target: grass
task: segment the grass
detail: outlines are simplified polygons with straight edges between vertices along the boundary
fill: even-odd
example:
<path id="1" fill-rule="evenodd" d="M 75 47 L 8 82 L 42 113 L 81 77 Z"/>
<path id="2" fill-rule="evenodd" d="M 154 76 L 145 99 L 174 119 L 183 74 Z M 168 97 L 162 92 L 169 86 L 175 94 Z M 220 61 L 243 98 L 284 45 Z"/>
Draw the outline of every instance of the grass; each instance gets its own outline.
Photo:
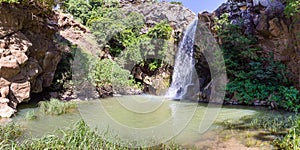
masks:
<path id="1" fill-rule="evenodd" d="M 275 113 L 265 112 L 261 112 L 254 115 L 245 116 L 243 117 L 238 121 L 227 120 L 222 122 L 217 123 L 228 129 L 240 129 L 244 130 L 249 129 L 260 129 L 268 131 L 274 134 L 278 133 L 287 132 L 289 128 L 291 128 L 295 123 L 296 118 L 297 120 L 297 115 L 288 113 Z"/>
<path id="2" fill-rule="evenodd" d="M 37 119 L 37 116 L 34 110 L 32 110 L 28 111 L 25 115 L 25 120 L 33 120 Z"/>
<path id="3" fill-rule="evenodd" d="M 22 131 L 21 127 L 15 124 L 8 124 L 4 126 L 0 126 L 0 149 L 33 149 L 33 150 L 37 149 L 68 150 L 94 149 L 101 150 L 99 149 L 122 150 L 126 150 L 133 149 L 128 146 L 121 146 L 116 143 L 118 142 L 112 142 L 104 140 L 102 137 L 92 130 L 85 124 L 83 120 L 77 122 L 73 127 L 66 130 L 57 130 L 58 134 L 49 134 L 44 136 L 40 138 L 27 138 L 26 140 L 17 142 L 19 137 L 22 135 Z M 167 150 L 180 150 L 184 148 L 179 145 L 174 143 L 168 144 L 161 144 L 157 146 L 153 147 L 141 147 L 135 149 L 148 150 L 156 149 Z"/>
<path id="4" fill-rule="evenodd" d="M 1 125 L 0 128 L 0 149 L 11 149 L 9 148 L 17 144 L 16 142 L 19 137 L 21 137 L 23 131 L 21 127 L 13 123 L 7 123 L 9 124 Z"/>
<path id="5" fill-rule="evenodd" d="M 67 113 L 75 110 L 77 106 L 75 102 L 64 102 L 57 99 L 50 99 L 50 101 L 43 101 L 39 102 L 39 111 L 45 114 L 52 115 L 59 115 Z"/>
<path id="6" fill-rule="evenodd" d="M 227 120 L 223 122 L 219 122 L 218 124 L 221 125 L 227 129 L 231 130 L 246 131 L 259 131 L 254 135 L 249 133 L 245 135 L 244 139 L 246 139 L 245 145 L 249 147 L 256 146 L 260 145 L 260 143 L 256 143 L 252 138 L 257 138 L 262 140 L 270 140 L 269 142 L 275 146 L 280 149 L 300 149 L 300 119 L 297 114 L 287 113 L 289 112 L 279 113 L 262 112 L 254 115 L 248 116 L 243 117 L 238 121 Z M 276 137 L 271 139 L 270 136 Z"/>

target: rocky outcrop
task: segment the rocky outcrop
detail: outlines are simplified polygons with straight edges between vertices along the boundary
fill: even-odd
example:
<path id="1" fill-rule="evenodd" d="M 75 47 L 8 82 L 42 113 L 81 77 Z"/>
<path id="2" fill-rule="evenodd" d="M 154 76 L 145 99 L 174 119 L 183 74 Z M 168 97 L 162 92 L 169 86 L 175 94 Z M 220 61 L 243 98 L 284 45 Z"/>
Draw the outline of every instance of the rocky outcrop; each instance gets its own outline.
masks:
<path id="1" fill-rule="evenodd" d="M 228 13 L 231 24 L 235 24 L 240 26 L 244 28 L 245 35 L 246 34 L 254 35 L 257 38 L 259 43 L 258 46 L 262 48 L 263 55 L 269 56 L 271 53 L 274 60 L 282 62 L 286 64 L 289 70 L 292 74 L 290 79 L 296 87 L 300 88 L 300 40 L 299 36 L 300 30 L 300 24 L 298 15 L 293 18 L 286 17 L 284 14 L 284 9 L 285 7 L 281 0 L 232 0 L 222 4 L 215 12 L 211 13 L 203 12 L 205 13 L 199 13 L 198 17 L 201 21 L 206 22 L 208 27 L 213 31 L 214 17 L 220 17 L 223 13 Z"/>
<path id="2" fill-rule="evenodd" d="M 4 4 L 0 4 L 0 80 L 0 117 L 9 117 L 16 112 L 16 105 L 30 99 L 30 93 L 37 93 L 42 91 L 44 87 L 48 87 L 51 85 L 57 65 L 60 60 L 60 53 L 53 39 L 57 29 L 55 24 L 56 20 L 51 16 L 54 14 L 45 13 L 44 9 L 35 6 L 10 5 L 2 3 Z"/>

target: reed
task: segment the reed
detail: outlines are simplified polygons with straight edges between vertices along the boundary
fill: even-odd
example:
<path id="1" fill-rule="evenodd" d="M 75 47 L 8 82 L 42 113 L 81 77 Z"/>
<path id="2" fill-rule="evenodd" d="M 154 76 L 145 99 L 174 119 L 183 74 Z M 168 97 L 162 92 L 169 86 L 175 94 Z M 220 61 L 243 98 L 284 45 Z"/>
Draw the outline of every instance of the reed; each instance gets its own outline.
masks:
<path id="1" fill-rule="evenodd" d="M 39 102 L 39 111 L 45 114 L 54 115 L 59 115 L 74 111 L 75 110 L 77 106 L 75 102 L 64 102 L 57 99 L 50 99 L 50 101 L 43 101 Z"/>

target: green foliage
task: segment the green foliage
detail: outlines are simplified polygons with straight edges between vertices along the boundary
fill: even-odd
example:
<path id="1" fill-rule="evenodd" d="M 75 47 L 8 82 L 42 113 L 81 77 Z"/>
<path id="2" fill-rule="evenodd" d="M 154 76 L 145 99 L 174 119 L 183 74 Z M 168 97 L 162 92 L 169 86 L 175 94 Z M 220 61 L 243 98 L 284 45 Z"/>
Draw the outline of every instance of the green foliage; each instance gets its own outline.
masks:
<path id="1" fill-rule="evenodd" d="M 110 47 L 114 47 L 114 45 L 118 46 L 124 49 L 124 47 L 122 44 L 126 45 L 126 46 L 133 42 L 133 40 L 137 35 L 144 24 L 143 18 L 140 14 L 133 12 L 127 15 L 126 15 L 118 8 L 104 8 L 96 11 L 98 12 L 94 14 L 89 20 L 87 24 L 89 25 L 97 39 L 97 42 L 101 45 L 110 45 Z"/>
<path id="2" fill-rule="evenodd" d="M 298 117 L 299 118 L 295 121 L 294 125 L 285 136 L 278 139 L 273 142 L 277 147 L 281 149 L 292 150 L 296 150 L 300 149 L 300 118 Z"/>
<path id="3" fill-rule="evenodd" d="M 228 129 L 239 129 L 243 130 L 254 129 L 258 130 L 261 129 L 270 132 L 270 135 L 273 135 L 278 137 L 272 142 L 276 147 L 276 149 L 297 150 L 300 148 L 300 119 L 298 115 L 296 114 L 292 114 L 284 112 L 285 113 L 274 112 L 276 113 L 266 113 L 262 112 L 254 115 L 248 116 L 246 116 L 242 118 L 238 121 L 227 120 L 219 123 Z"/>
<path id="4" fill-rule="evenodd" d="M 23 131 L 20 126 L 13 123 L 8 123 L 10 124 L 1 125 L 0 128 L 0 149 L 7 149 L 11 148 L 12 145 L 15 145 L 14 141 L 15 142 L 16 142 L 15 140 L 19 138 L 22 135 Z"/>
<path id="5" fill-rule="evenodd" d="M 172 31 L 172 30 L 171 26 L 165 21 L 161 21 L 161 22 L 157 24 L 152 28 L 148 31 L 147 36 L 149 36 L 151 38 L 159 39 L 163 39 L 167 40 L 170 39 Z"/>
<path id="6" fill-rule="evenodd" d="M 33 120 L 37 119 L 37 116 L 34 110 L 30 110 L 32 111 L 28 111 L 25 115 L 25 119 L 28 120 Z"/>
<path id="7" fill-rule="evenodd" d="M 285 65 L 279 62 L 274 61 L 272 52 L 267 59 L 259 56 L 260 48 L 257 47 L 257 41 L 252 37 L 243 34 L 243 29 L 239 26 L 230 24 L 228 18 L 228 14 L 223 14 L 220 18 L 215 20 L 216 22 L 214 28 L 216 30 L 221 41 L 221 46 L 225 61 L 227 74 L 230 81 L 227 85 L 227 92 L 228 92 L 226 100 L 231 100 L 233 97 L 240 102 L 247 104 L 252 104 L 256 101 L 266 101 L 270 104 L 275 102 L 278 106 L 290 111 L 296 111 L 300 108 L 299 103 L 299 91 L 292 87 L 290 87 L 290 83 L 288 80 L 288 73 Z"/>
<path id="8" fill-rule="evenodd" d="M 184 4 L 182 2 L 178 1 L 170 1 L 171 4 L 174 4 L 182 6 Z"/>
<path id="9" fill-rule="evenodd" d="M 294 87 L 290 87 L 280 86 L 276 91 L 271 97 L 270 99 L 274 101 L 280 106 L 287 110 L 291 111 L 295 111 L 295 112 L 299 111 L 300 107 L 300 95 L 298 90 Z"/>
<path id="10" fill-rule="evenodd" d="M 286 0 L 286 4 L 285 11 L 284 13 L 288 16 L 294 16 L 299 14 L 300 12 L 300 0 Z"/>
<path id="11" fill-rule="evenodd" d="M 20 126 L 15 124 L 11 124 L 0 126 L 0 149 L 34 149 L 32 150 L 49 149 L 58 150 L 62 149 L 67 150 L 90 149 L 99 149 L 128 150 L 133 149 L 128 145 L 118 145 L 119 138 L 115 135 L 109 134 L 103 135 L 106 137 L 101 137 L 96 131 L 92 130 L 82 119 L 70 128 L 66 130 L 58 130 L 54 133 L 50 133 L 40 138 L 27 138 L 23 141 L 19 141 L 18 139 L 22 134 L 22 130 Z M 179 150 L 184 148 L 174 143 L 169 144 L 161 144 L 157 146 L 151 147 L 141 147 L 136 149 L 152 150 L 157 149 L 166 150 L 175 149 Z M 104 139 L 111 139 L 108 141 Z"/>
<path id="12" fill-rule="evenodd" d="M 70 13 L 75 17 L 80 20 L 83 24 L 86 24 L 91 15 L 90 12 L 92 9 L 93 8 L 92 5 L 89 4 L 88 1 L 84 0 L 68 0 L 65 4 L 69 13 Z"/>
<path id="13" fill-rule="evenodd" d="M 101 149 L 105 147 L 117 147 L 117 145 L 109 142 L 104 141 L 99 135 L 91 130 L 83 121 L 78 121 L 72 129 L 66 130 L 68 131 L 59 130 L 61 134 L 60 136 L 56 135 L 49 135 L 36 139 L 26 140 L 20 147 L 20 148 L 25 149 L 64 149 L 68 150 L 77 149 L 91 149 L 89 148 L 97 149 Z"/>
<path id="14" fill-rule="evenodd" d="M 273 134 L 278 134 L 286 131 L 290 128 L 296 123 L 294 122 L 297 117 L 297 115 L 288 113 L 282 113 L 276 112 L 272 113 L 268 112 L 261 112 L 254 115 L 245 116 L 238 120 L 239 121 L 233 120 L 227 120 L 217 123 L 227 128 L 228 129 L 241 129 L 245 130 L 250 129 L 262 129 L 270 132 Z"/>
<path id="15" fill-rule="evenodd" d="M 19 0 L 0 0 L 0 3 L 9 3 L 10 4 L 15 3 L 19 3 Z"/>
<path id="16" fill-rule="evenodd" d="M 157 70 L 155 69 L 160 68 L 162 63 L 161 60 L 156 59 L 154 60 L 150 63 L 149 63 L 148 67 L 149 65 L 149 70 L 152 71 Z"/>
<path id="17" fill-rule="evenodd" d="M 119 0 L 112 0 L 108 1 L 104 0 L 67 0 L 62 2 L 62 9 L 67 12 L 72 14 L 75 18 L 79 20 L 85 25 L 92 22 L 94 20 L 99 18 L 100 17 L 107 17 L 104 15 L 107 15 L 107 10 L 109 10 L 112 8 L 114 11 L 119 2 L 117 1 Z"/>
<path id="18" fill-rule="evenodd" d="M 131 69 L 136 65 L 147 66 L 151 72 L 161 67 L 163 63 L 160 58 L 163 58 L 168 48 L 168 42 L 171 38 L 172 30 L 171 26 L 166 21 L 162 21 L 154 26 L 148 28 L 144 21 L 144 16 L 136 12 L 126 12 L 119 8 L 117 6 L 118 1 L 110 3 L 108 1 L 100 0 L 93 0 L 89 1 L 81 0 L 69 0 L 64 2 L 64 7 L 65 11 L 70 12 L 76 18 L 80 20 L 91 29 L 97 40 L 97 43 L 118 62 L 118 64 L 110 60 L 100 60 L 95 63 L 94 70 L 91 74 L 91 78 L 95 81 L 97 86 L 104 86 L 108 85 L 110 86 L 120 84 L 119 86 L 132 86 L 133 80 L 131 75 L 130 77 L 130 72 L 121 68 L 127 68 Z"/>
<path id="19" fill-rule="evenodd" d="M 112 60 L 108 59 L 104 59 L 102 60 L 98 60 L 92 73 L 92 75 L 95 80 L 96 85 L 99 86 L 107 86 L 105 85 L 114 86 L 128 87 L 130 86 L 134 83 L 133 82 L 132 76 L 131 76 L 129 71 L 121 68 L 117 63 Z"/>
<path id="20" fill-rule="evenodd" d="M 50 99 L 50 101 L 43 101 L 39 102 L 39 111 L 45 114 L 54 115 L 59 115 L 67 113 L 74 110 L 77 106 L 76 107 L 76 103 L 72 102 L 63 102 L 57 99 Z"/>

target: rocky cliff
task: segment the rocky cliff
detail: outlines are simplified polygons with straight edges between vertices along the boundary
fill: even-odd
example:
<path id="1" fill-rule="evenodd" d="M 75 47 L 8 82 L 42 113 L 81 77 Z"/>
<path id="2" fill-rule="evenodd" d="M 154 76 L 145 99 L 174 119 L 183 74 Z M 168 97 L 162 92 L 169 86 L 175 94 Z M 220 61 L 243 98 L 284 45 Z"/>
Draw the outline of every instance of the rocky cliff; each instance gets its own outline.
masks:
<path id="1" fill-rule="evenodd" d="M 57 31 L 56 20 L 52 12 L 46 11 L 41 7 L 34 5 L 26 6 L 1 3 L 0 6 L 0 79 L 0 91 L 1 95 L 0 100 L 0 117 L 9 117 L 16 112 L 16 107 L 19 103 L 30 100 L 30 93 L 37 93 L 42 91 L 44 87 L 48 87 L 51 85 L 57 65 L 61 58 L 60 51 L 54 40 L 55 35 Z"/>
<path id="2" fill-rule="evenodd" d="M 285 3 L 279 0 L 229 0 L 228 2 L 224 3 L 216 10 L 212 13 L 204 12 L 198 14 L 199 20 L 204 21 L 213 33 L 214 31 L 213 26 L 215 23 L 214 21 L 215 17 L 219 17 L 223 14 L 228 13 L 229 17 L 228 18 L 231 24 L 240 25 L 244 30 L 244 34 L 248 34 L 253 35 L 258 39 L 258 46 L 262 48 L 262 55 L 268 55 L 272 54 L 275 61 L 279 61 L 284 63 L 288 66 L 288 70 L 292 73 L 290 79 L 296 87 L 300 88 L 300 27 L 299 16 L 295 16 L 292 18 L 285 16 L 284 13 Z"/>

